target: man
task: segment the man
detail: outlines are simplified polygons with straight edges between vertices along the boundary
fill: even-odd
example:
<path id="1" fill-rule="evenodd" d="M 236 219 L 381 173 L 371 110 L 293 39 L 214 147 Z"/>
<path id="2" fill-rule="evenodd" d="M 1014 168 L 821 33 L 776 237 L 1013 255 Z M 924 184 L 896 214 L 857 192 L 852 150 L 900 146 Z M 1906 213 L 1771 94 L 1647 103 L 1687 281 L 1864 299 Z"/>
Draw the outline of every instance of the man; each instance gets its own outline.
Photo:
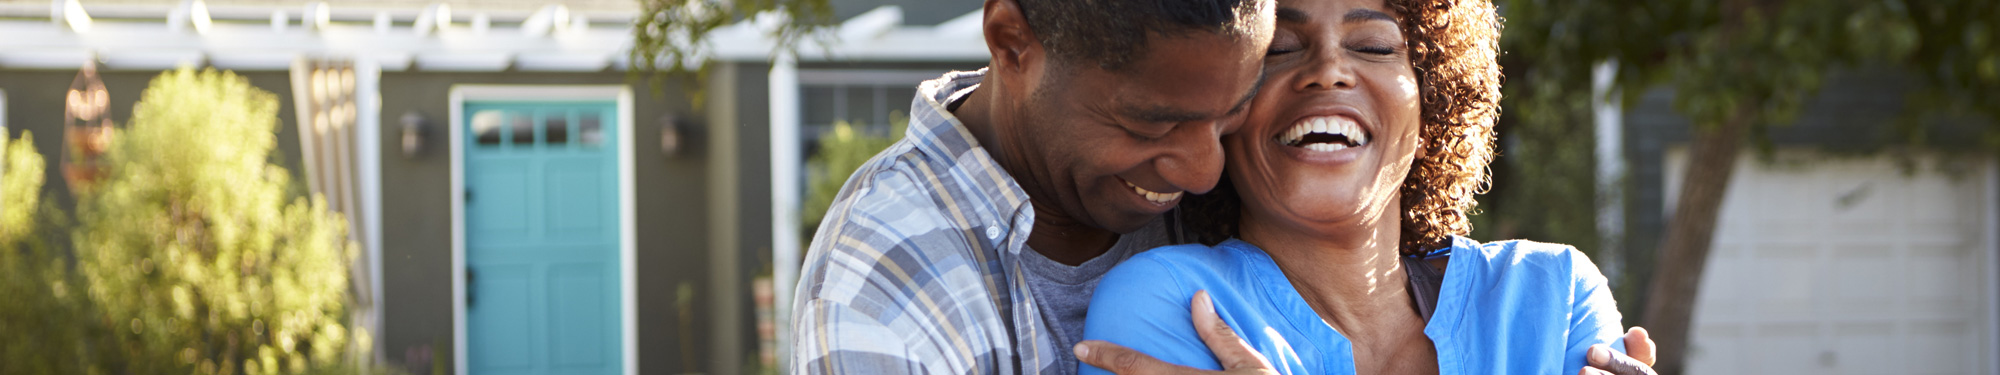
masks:
<path id="1" fill-rule="evenodd" d="M 809 249 L 794 305 L 792 373 L 1070 374 L 1077 370 L 1076 345 L 1095 280 L 1132 253 L 1168 243 L 1166 213 L 1186 193 L 1204 193 L 1215 185 L 1223 168 L 1219 137 L 1234 130 L 1233 115 L 1243 110 L 1261 82 L 1261 59 L 1271 39 L 1274 7 L 1269 0 L 989 0 L 984 3 L 983 31 L 993 60 L 983 71 L 952 73 L 919 86 L 906 137 L 859 169 L 840 192 Z M 1184 371 L 1112 345 L 1093 342 L 1092 364 L 1115 370 Z M 1223 361 L 1254 372 L 1259 362 L 1223 325 L 1199 324 Z"/>

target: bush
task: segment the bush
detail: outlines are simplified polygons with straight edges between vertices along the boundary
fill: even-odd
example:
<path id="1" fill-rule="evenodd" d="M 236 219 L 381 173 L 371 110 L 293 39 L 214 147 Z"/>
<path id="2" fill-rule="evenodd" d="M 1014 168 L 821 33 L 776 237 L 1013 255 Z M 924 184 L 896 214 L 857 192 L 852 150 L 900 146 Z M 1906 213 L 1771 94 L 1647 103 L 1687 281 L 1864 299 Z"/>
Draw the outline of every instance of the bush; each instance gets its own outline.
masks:
<path id="1" fill-rule="evenodd" d="M 0 173 L 0 297 L 0 342 L 8 343 L 0 346 L 0 374 L 76 374 L 93 372 L 89 341 L 98 331 L 84 300 L 71 264 L 57 246 L 60 231 L 66 228 L 66 219 L 50 200 L 42 199 L 41 192 L 45 177 L 45 159 L 33 147 L 33 135 L 25 132 L 20 137 L 4 145 L 4 173 Z"/>
<path id="2" fill-rule="evenodd" d="M 804 221 L 804 231 L 808 239 L 816 230 L 839 191 L 855 171 L 876 155 L 901 139 L 908 124 L 907 115 L 897 112 L 891 114 L 888 134 L 870 134 L 845 121 L 836 122 L 831 130 L 818 140 L 819 152 L 808 160 L 807 166 L 811 173 L 806 199 L 801 217 Z"/>
<path id="3" fill-rule="evenodd" d="M 346 266 L 356 247 L 345 239 L 345 220 L 329 210 L 323 200 L 290 197 L 288 171 L 269 162 L 275 143 L 278 104 L 275 95 L 255 88 L 233 73 L 184 69 L 163 73 L 143 92 L 127 128 L 117 138 L 106 157 L 110 171 L 92 192 L 79 197 L 73 242 L 90 301 L 107 326 L 112 344 L 103 349 L 119 357 L 114 373 L 241 374 L 320 372 L 342 367 L 349 334 L 342 322 L 348 287 Z"/>

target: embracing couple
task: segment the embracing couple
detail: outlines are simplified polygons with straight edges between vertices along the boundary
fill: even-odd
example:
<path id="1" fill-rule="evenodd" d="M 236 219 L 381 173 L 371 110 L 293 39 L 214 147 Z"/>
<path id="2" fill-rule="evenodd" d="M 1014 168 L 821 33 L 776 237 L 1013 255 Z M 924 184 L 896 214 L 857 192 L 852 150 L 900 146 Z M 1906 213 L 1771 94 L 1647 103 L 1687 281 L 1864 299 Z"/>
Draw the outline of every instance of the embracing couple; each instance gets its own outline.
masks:
<path id="1" fill-rule="evenodd" d="M 794 304 L 791 373 L 1073 374 L 1092 373 L 1485 374 L 1649 373 L 1652 349 L 1642 330 L 1624 332 L 1606 280 L 1583 254 L 1567 246 L 1521 241 L 1483 243 L 1463 237 L 1492 156 L 1500 96 L 1499 18 L 1488 0 L 986 0 L 982 27 L 992 59 L 986 70 L 952 73 L 920 85 L 905 138 L 863 165 L 839 192 L 809 250 Z"/>

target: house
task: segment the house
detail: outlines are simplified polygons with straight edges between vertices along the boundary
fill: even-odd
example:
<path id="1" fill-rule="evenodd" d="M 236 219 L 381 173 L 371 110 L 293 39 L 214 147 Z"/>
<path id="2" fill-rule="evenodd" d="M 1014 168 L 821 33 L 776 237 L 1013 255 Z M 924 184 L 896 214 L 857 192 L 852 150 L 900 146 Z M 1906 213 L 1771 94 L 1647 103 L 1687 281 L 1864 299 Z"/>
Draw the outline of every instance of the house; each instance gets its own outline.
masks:
<path id="1" fill-rule="evenodd" d="M 1992 119 L 1940 122 L 1915 139 L 1926 148 L 1894 147 L 1906 138 L 1892 126 L 1904 107 L 1902 92 L 1914 81 L 1904 75 L 1863 69 L 1836 76 L 1804 109 L 1793 124 L 1774 127 L 1768 136 L 1770 152 L 1743 151 L 1727 191 L 1693 316 L 1687 372 L 1691 374 L 1784 373 L 1965 374 L 2000 372 L 1995 340 L 2000 338 L 2000 271 L 2000 163 L 1977 147 Z M 1610 194 L 1631 193 L 1609 213 L 1625 221 L 1606 232 L 1623 239 L 1625 262 L 1634 273 L 1645 269 L 1662 237 L 1689 161 L 1690 123 L 1672 110 L 1673 91 L 1652 89 L 1624 113 L 1599 113 L 1599 165 L 1610 164 Z"/>
<path id="2" fill-rule="evenodd" d="M 808 43 L 795 54 L 773 54 L 772 43 L 749 23 L 728 26 L 713 33 L 710 72 L 697 88 L 676 83 L 657 87 L 628 75 L 626 58 L 638 2 L 603 0 L 455 0 L 430 4 L 379 0 L 305 3 L 269 0 L 0 1 L 0 124 L 12 134 L 32 130 L 43 154 L 60 153 L 64 91 L 85 64 L 94 62 L 111 94 L 111 119 L 123 122 L 151 76 L 182 65 L 232 70 L 281 100 L 278 161 L 349 217 L 364 254 L 354 264 L 356 325 L 372 330 L 375 357 L 425 374 L 434 367 L 450 373 L 746 373 L 761 365 L 759 351 L 783 344 L 760 341 L 753 285 L 775 285 L 776 301 L 787 301 L 794 268 L 803 245 L 797 228 L 806 146 L 837 119 L 877 125 L 907 106 L 917 83 L 950 70 L 977 69 L 988 59 L 978 25 L 979 2 L 968 0 L 832 0 L 837 25 L 826 44 Z M 765 318 L 782 321 L 789 303 L 777 303 Z M 67 191 L 60 179 L 51 179 L 46 190 Z"/>

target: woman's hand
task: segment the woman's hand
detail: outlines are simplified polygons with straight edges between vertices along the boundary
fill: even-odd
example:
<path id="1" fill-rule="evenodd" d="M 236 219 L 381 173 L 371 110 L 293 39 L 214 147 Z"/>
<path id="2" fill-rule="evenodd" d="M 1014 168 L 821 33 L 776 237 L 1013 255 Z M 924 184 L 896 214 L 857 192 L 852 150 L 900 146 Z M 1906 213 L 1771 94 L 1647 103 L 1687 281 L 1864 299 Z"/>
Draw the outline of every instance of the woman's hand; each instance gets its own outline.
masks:
<path id="1" fill-rule="evenodd" d="M 1632 327 L 1624 337 L 1627 350 L 1631 355 L 1612 350 L 1606 345 L 1593 345 L 1586 355 L 1587 366 L 1580 371 L 1579 375 L 1607 374 L 1624 375 L 1657 375 L 1651 367 L 1655 362 L 1656 349 L 1646 330 L 1640 327 Z"/>
<path id="2" fill-rule="evenodd" d="M 1192 320 L 1198 335 L 1215 356 L 1224 370 L 1219 372 L 1202 370 L 1168 363 L 1131 349 L 1104 341 L 1092 340 L 1081 342 L 1074 349 L 1075 355 L 1084 363 L 1119 374 L 1127 375 L 1140 374 L 1243 374 L 1274 375 L 1278 374 L 1269 361 L 1238 336 L 1217 314 L 1206 290 L 1196 292 L 1191 305 Z"/>

